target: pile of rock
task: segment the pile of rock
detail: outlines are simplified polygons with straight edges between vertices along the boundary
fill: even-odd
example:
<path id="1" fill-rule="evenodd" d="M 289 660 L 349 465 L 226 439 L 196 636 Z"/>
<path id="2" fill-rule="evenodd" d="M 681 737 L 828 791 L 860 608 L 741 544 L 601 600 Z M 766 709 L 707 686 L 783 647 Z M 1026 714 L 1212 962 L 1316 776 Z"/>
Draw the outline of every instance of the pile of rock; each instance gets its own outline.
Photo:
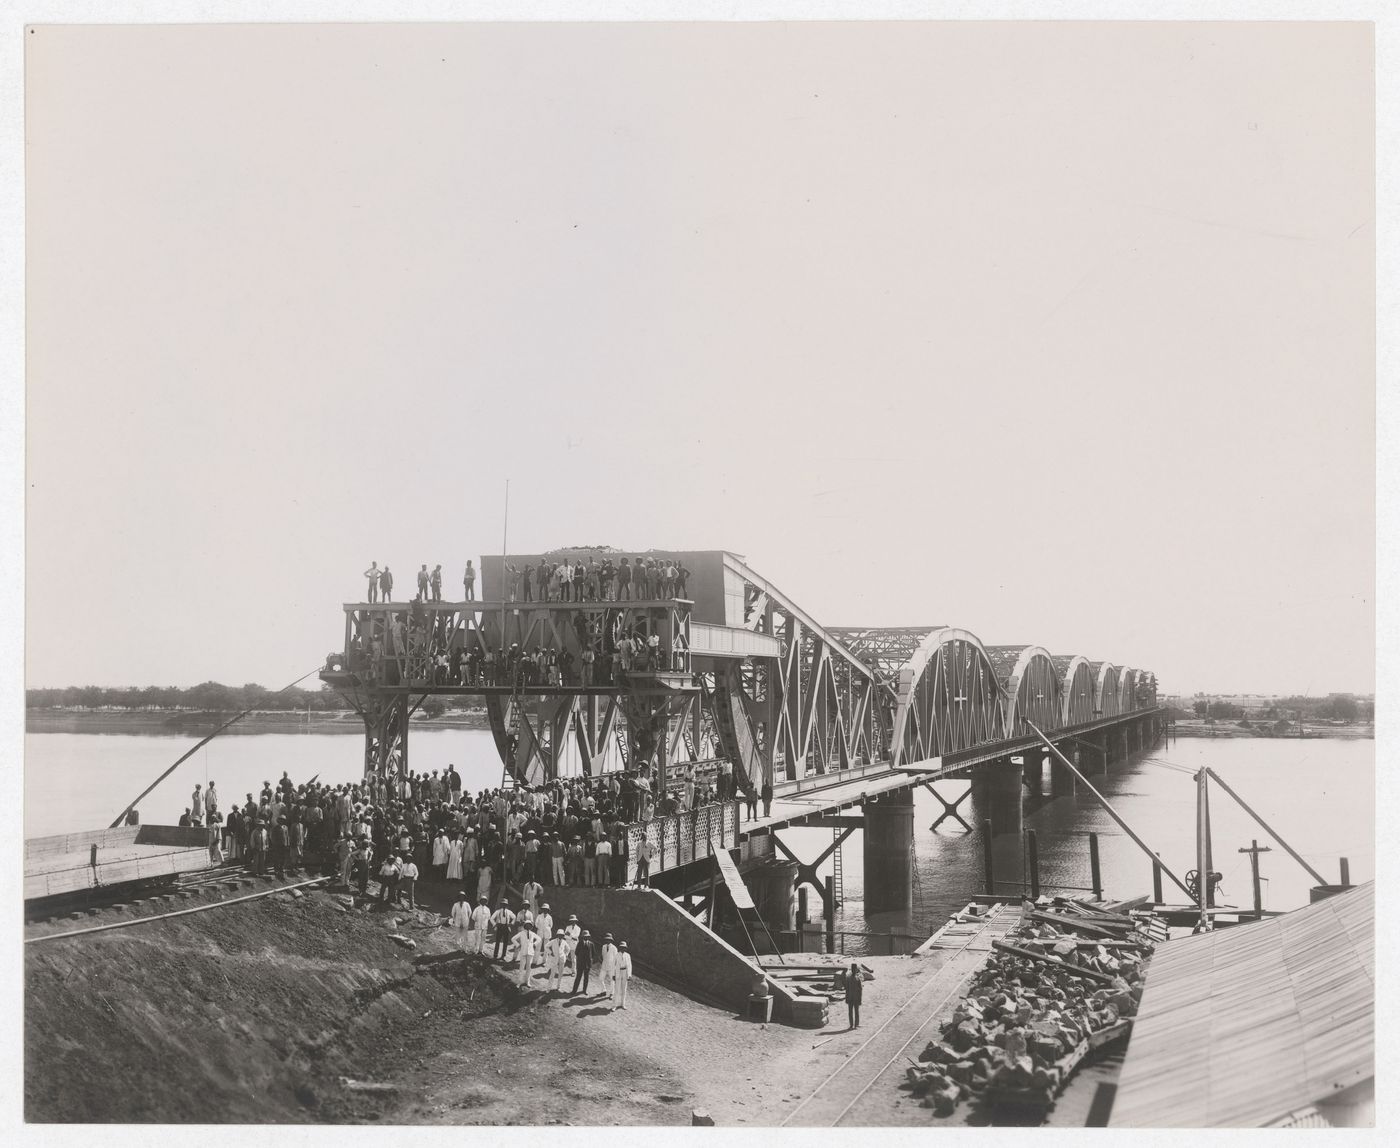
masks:
<path id="1" fill-rule="evenodd" d="M 942 1032 L 942 1040 L 928 1043 L 918 1064 L 907 1069 L 908 1085 L 939 1115 L 951 1115 L 960 1101 L 974 1095 L 1022 1094 L 1048 1108 L 1096 1035 L 1106 1034 L 1135 1013 L 1151 943 L 1135 935 L 1130 917 L 1112 922 L 1105 914 L 1085 919 L 1085 931 L 1124 933 L 1119 939 L 1078 936 L 1074 922 L 1051 923 L 1027 912 L 1006 943 L 1001 943 Z"/>

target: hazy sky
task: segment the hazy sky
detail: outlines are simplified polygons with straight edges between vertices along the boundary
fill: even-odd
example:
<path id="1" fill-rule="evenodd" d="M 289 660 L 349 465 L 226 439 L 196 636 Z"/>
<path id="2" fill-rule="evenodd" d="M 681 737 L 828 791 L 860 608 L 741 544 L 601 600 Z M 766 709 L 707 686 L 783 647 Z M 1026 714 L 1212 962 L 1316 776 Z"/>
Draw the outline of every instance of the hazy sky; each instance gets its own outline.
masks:
<path id="1" fill-rule="evenodd" d="M 817 618 L 832 625 L 954 623 L 995 644 L 1025 642 L 1155 670 L 1165 690 L 1368 691 L 1374 688 L 1374 246 L 1372 32 L 1365 24 L 552 25 L 41 28 L 27 39 L 28 342 L 27 667 L 30 686 L 289 682 L 341 642 L 342 612 L 372 558 L 406 576 L 425 560 L 456 576 L 467 557 L 500 550 L 503 480 L 511 478 L 511 549 L 577 544 L 735 549 Z"/>

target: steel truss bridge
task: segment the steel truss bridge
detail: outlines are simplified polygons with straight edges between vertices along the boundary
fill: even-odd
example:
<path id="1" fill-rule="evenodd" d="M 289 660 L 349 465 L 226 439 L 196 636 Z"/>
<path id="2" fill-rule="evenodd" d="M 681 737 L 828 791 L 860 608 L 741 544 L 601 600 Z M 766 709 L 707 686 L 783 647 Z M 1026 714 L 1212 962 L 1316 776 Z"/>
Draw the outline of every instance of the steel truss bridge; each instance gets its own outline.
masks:
<path id="1" fill-rule="evenodd" d="M 445 696 L 482 698 L 506 777 L 534 786 L 562 776 L 588 776 L 623 769 L 650 773 L 658 782 L 691 765 L 702 775 L 722 761 L 732 762 L 738 789 L 805 789 L 875 772 L 987 760 L 1031 741 L 1030 721 L 1048 733 L 1103 728 L 1156 710 L 1156 680 L 1150 672 L 1027 645 L 985 646 L 973 633 L 952 627 L 859 628 L 823 626 L 736 555 L 726 551 L 650 551 L 639 557 L 682 565 L 688 573 L 684 597 L 640 599 L 575 601 L 527 601 L 518 571 L 569 560 L 593 571 L 605 557 L 618 562 L 618 552 L 580 549 L 482 560 L 482 601 L 346 603 L 343 649 L 329 657 L 321 675 L 365 720 L 365 773 L 391 775 L 408 771 L 411 718 L 430 697 Z M 526 662 L 537 657 L 561 666 L 532 679 Z M 653 653 L 622 666 L 621 652 L 630 644 Z"/>

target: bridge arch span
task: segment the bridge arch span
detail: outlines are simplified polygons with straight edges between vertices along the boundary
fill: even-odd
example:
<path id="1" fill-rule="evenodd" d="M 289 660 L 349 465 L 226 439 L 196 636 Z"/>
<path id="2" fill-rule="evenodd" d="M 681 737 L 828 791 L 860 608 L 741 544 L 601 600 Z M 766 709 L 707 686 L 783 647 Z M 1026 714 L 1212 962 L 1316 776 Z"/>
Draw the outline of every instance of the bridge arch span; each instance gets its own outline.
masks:
<path id="1" fill-rule="evenodd" d="M 1091 663 L 1091 668 L 1095 675 L 1094 708 L 1094 717 L 1110 717 L 1119 715 L 1119 668 L 1108 662 Z"/>
<path id="2" fill-rule="evenodd" d="M 1090 662 L 1081 655 L 1055 655 L 1052 661 L 1060 678 L 1061 690 L 1061 712 L 1060 725 L 1065 726 L 1078 725 L 1092 721 L 1097 703 L 1097 694 L 1095 676 Z"/>
<path id="3" fill-rule="evenodd" d="M 898 674 L 896 710 L 892 734 L 891 756 L 893 765 L 914 763 L 1001 739 L 1004 719 L 1001 689 L 992 660 L 979 638 L 965 630 L 945 627 L 930 632 Z"/>
<path id="4" fill-rule="evenodd" d="M 1014 737 L 1031 733 L 1026 720 L 1032 721 L 1043 730 L 1057 728 L 1061 722 L 1061 684 L 1050 654 L 1039 645 L 987 647 L 987 652 L 996 670 L 1003 695 L 1003 728 L 1006 737 Z"/>
<path id="5" fill-rule="evenodd" d="M 1140 671 L 1130 668 L 1122 667 L 1119 674 L 1119 714 L 1126 714 L 1137 708 L 1136 697 L 1136 686 Z"/>

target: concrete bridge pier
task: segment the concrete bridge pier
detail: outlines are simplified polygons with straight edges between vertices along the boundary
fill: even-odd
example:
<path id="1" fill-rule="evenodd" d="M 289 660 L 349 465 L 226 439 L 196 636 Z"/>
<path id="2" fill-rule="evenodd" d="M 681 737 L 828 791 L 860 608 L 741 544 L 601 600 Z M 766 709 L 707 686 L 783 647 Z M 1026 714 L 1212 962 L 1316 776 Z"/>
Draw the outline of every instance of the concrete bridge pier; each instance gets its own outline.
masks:
<path id="1" fill-rule="evenodd" d="M 1075 793 L 1076 781 L 1074 774 L 1057 759 L 1051 759 L 1051 797 L 1071 796 Z M 1069 749 L 1067 755 L 1082 772 L 1085 770 L 1079 748 Z"/>
<path id="2" fill-rule="evenodd" d="M 759 915 L 772 933 L 791 932 L 796 930 L 797 906 L 796 883 L 799 865 L 794 861 L 774 860 L 750 871 L 743 876 Z"/>
<path id="3" fill-rule="evenodd" d="M 1026 792 L 1030 796 L 1037 797 L 1041 796 L 1043 791 L 1042 786 L 1044 759 L 1041 753 L 1037 751 L 1033 751 L 1024 755 L 1022 763 L 1023 782 Z"/>
<path id="4" fill-rule="evenodd" d="M 864 863 L 864 907 L 866 914 L 890 911 L 908 912 L 912 907 L 912 870 L 914 862 L 914 801 L 911 787 L 867 799 L 862 807 L 865 818 L 863 859 Z"/>
<path id="5" fill-rule="evenodd" d="M 1019 834 L 1022 830 L 1022 803 L 1023 765 L 1008 758 L 990 762 L 983 766 L 978 775 L 984 788 L 987 816 L 991 822 L 993 835 L 998 836 L 1010 833 Z"/>

